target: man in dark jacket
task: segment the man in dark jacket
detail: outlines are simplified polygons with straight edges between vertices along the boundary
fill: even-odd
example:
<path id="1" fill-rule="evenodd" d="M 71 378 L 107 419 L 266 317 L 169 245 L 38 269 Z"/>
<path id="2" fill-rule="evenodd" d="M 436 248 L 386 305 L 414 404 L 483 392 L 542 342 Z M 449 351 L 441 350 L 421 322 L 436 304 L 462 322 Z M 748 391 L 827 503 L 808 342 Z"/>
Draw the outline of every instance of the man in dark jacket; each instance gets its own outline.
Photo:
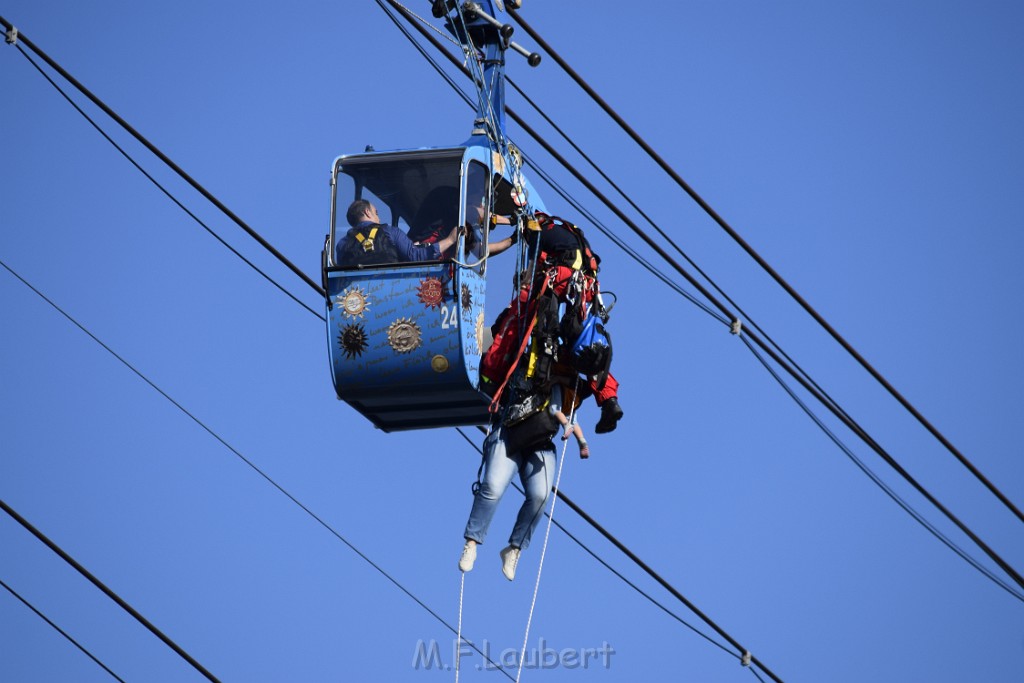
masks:
<path id="1" fill-rule="evenodd" d="M 345 267 L 439 260 L 440 255 L 456 243 L 459 229 L 453 228 L 448 235 L 432 244 L 414 243 L 400 228 L 381 224 L 376 207 L 369 200 L 358 199 L 349 206 L 346 217 L 351 228 L 336 246 L 336 264 Z"/>

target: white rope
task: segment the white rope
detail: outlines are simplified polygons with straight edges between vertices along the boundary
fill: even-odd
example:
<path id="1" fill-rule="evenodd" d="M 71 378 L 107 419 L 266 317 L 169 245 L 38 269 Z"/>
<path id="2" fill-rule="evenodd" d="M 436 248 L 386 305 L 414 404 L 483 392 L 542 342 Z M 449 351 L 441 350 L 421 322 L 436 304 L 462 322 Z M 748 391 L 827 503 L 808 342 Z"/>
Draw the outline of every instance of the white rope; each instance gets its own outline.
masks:
<path id="1" fill-rule="evenodd" d="M 548 513 L 548 519 L 531 604 L 519 660 L 517 673 L 515 681 L 519 683 L 525 659 L 527 644 L 538 593 L 540 581 L 553 520 L 554 508 L 557 501 L 557 494 L 565 458 L 565 454 L 568 447 L 568 438 L 563 443 L 562 453 L 560 459 L 553 491 L 551 507 Z M 568 417 L 568 424 L 571 425 L 575 416 L 575 406 L 579 381 L 578 375 L 573 394 L 573 406 Z"/>
<path id="2" fill-rule="evenodd" d="M 461 635 L 463 608 L 463 601 L 465 577 L 465 572 L 460 571 L 461 578 L 460 581 L 459 604 L 458 617 L 455 666 L 455 683 L 459 682 L 460 660 L 462 639 Z"/>

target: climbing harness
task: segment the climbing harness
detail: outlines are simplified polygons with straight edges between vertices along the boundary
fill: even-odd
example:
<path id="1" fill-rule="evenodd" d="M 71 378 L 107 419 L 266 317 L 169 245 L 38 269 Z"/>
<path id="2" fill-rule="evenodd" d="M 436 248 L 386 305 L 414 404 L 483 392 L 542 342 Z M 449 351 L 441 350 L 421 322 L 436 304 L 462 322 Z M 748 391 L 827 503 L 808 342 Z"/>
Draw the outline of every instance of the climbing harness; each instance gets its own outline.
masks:
<path id="1" fill-rule="evenodd" d="M 370 252 L 374 250 L 374 239 L 379 229 L 379 226 L 374 226 L 369 232 L 369 237 L 365 236 L 360 232 L 356 232 L 355 235 L 356 240 L 360 243 L 365 253 L 366 252 Z"/>

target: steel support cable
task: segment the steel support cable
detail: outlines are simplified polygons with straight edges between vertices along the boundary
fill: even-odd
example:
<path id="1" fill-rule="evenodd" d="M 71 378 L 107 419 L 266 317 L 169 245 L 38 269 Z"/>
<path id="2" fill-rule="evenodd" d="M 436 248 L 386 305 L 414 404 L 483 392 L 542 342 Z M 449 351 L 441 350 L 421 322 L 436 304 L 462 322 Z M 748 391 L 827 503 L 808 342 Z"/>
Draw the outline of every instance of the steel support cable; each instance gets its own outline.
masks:
<path id="1" fill-rule="evenodd" d="M 910 474 L 852 418 L 844 412 L 833 410 L 813 386 L 798 374 L 794 372 L 774 350 L 768 347 L 753 333 L 743 332 L 759 347 L 769 355 L 775 363 L 784 369 L 821 403 L 831 410 L 836 417 L 873 450 L 908 483 L 973 541 L 978 547 L 1006 572 L 1015 583 L 1024 588 L 1024 578 L 1010 565 L 991 548 Z"/>
<path id="2" fill-rule="evenodd" d="M 59 306 L 0 259 L 0 265 L 114 357 L 209 434 L 310 517 L 339 540 L 454 634 L 456 629 L 380 566 L 372 560 L 349 541 L 339 532 L 279 484 L 266 473 L 191 412 L 167 393 Z M 471 641 L 464 639 L 470 646 L 490 663 L 495 663 Z"/>
<path id="3" fill-rule="evenodd" d="M 22 42 L 81 93 L 91 101 L 141 144 L 162 161 L 181 178 L 208 200 L 230 219 L 322 297 L 326 295 L 322 287 L 288 259 L 272 245 L 174 162 L 159 149 L 150 142 L 122 118 L 30 40 L 19 32 L 16 40 Z M 9 32 L 15 27 L 0 15 L 0 24 Z"/>
<path id="4" fill-rule="evenodd" d="M 828 398 L 811 382 L 803 377 L 758 335 L 751 331 L 743 331 L 754 343 L 771 356 L 773 360 L 796 380 L 879 455 L 888 464 L 962 531 L 1019 585 L 1024 588 L 1024 578 L 918 482 L 832 399 Z M 514 120 L 557 161 L 676 271 L 688 281 L 729 320 L 739 320 L 736 316 L 617 206 L 613 203 L 528 124 L 510 108 L 506 107 L 508 114 Z M 442 51 L 451 59 L 450 52 Z"/>
<path id="5" fill-rule="evenodd" d="M 133 166 L 168 198 L 214 238 L 256 272 L 298 304 L 322 320 L 326 320 L 322 314 L 314 310 L 284 287 L 242 254 L 190 210 L 147 171 L 65 92 L 20 46 L 16 46 L 19 51 L 29 62 L 74 109 Z"/>
<path id="6" fill-rule="evenodd" d="M 219 679 L 215 677 L 196 660 L 125 601 L 67 553 L 19 514 L 0 498 L 0 508 L 90 582 L 105 594 L 187 662 L 208 680 L 217 683 Z"/>
<path id="7" fill-rule="evenodd" d="M 879 383 L 980 482 L 1006 506 L 1020 521 L 1024 522 L 1024 514 L 934 426 L 785 280 L 651 147 L 629 124 L 624 121 L 520 15 L 516 10 L 509 8 L 508 12 L 516 21 L 603 110 L 722 228 L 766 272 Z"/>
<path id="8" fill-rule="evenodd" d="M 14 597 L 21 602 L 61 635 L 87 656 L 95 663 L 105 670 L 109 675 L 122 683 L 126 683 L 122 679 L 100 660 L 59 626 L 1 579 L 0 580 L 0 586 L 7 590 Z"/>
<path id="9" fill-rule="evenodd" d="M 796 393 L 747 339 L 741 335 L 741 339 L 754 356 L 797 405 L 842 452 L 867 476 L 918 523 L 944 544 L 987 578 L 1019 600 L 1024 602 L 1024 595 L 1015 590 L 990 570 L 975 559 L 950 539 L 918 512 L 866 465 L 810 408 Z"/>

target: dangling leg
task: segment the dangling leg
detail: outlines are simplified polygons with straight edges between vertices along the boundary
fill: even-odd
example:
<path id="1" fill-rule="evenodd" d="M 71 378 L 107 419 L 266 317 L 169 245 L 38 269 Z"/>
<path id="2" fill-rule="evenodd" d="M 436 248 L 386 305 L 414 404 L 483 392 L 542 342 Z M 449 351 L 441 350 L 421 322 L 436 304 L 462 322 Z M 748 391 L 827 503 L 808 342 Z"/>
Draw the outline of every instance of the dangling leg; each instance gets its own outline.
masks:
<path id="1" fill-rule="evenodd" d="M 519 470 L 521 482 L 525 492 L 525 498 L 517 516 L 516 522 L 509 540 L 510 545 L 520 549 L 528 547 L 533 532 L 540 520 L 544 506 L 551 492 L 555 474 L 556 456 L 552 447 L 546 447 L 524 454 L 523 463 Z"/>
<path id="2" fill-rule="evenodd" d="M 483 542 L 496 509 L 515 472 L 518 468 L 518 464 L 508 456 L 507 450 L 499 428 L 490 433 L 484 443 L 484 463 L 482 476 L 478 487 L 474 493 L 474 501 L 464 533 L 466 544 L 459 564 L 462 571 L 468 571 L 472 569 L 476 553 L 476 545 Z"/>
<path id="3" fill-rule="evenodd" d="M 616 428 L 618 420 L 623 416 L 623 411 L 618 402 L 618 381 L 609 373 L 603 387 L 598 390 L 595 382 L 591 382 L 591 388 L 594 392 L 595 400 L 601 409 L 601 416 L 593 431 L 598 434 L 610 432 Z"/>

